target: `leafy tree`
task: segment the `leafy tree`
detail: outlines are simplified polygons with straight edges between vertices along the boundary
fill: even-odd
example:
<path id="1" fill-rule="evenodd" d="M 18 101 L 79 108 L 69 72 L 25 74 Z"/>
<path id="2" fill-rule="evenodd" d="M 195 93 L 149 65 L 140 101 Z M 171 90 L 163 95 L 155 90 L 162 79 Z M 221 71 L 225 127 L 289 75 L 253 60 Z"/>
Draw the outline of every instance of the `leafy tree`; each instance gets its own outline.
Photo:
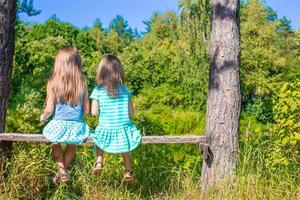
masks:
<path id="1" fill-rule="evenodd" d="M 272 9 L 271 7 L 268 7 L 266 8 L 267 16 L 268 21 L 273 22 L 274 22 L 278 21 L 280 24 L 277 30 L 278 32 L 283 33 L 288 33 L 292 32 L 291 21 L 289 20 L 284 16 L 280 19 L 278 17 L 277 12 Z"/>
<path id="2" fill-rule="evenodd" d="M 283 38 L 283 41 L 281 45 L 280 55 L 286 58 L 287 64 L 282 75 L 282 79 L 286 81 L 295 80 L 300 76 L 300 29 L 299 29 L 294 32 L 288 33 L 288 35 L 287 36 Z"/>
<path id="3" fill-rule="evenodd" d="M 168 12 L 163 15 L 161 14 L 156 14 L 154 18 L 155 18 L 155 22 L 152 22 L 151 25 L 151 35 L 155 37 L 159 40 L 166 39 L 171 40 L 175 41 L 174 40 L 178 39 L 178 26 L 177 28 L 178 20 L 176 14 L 173 12 Z"/>
<path id="4" fill-rule="evenodd" d="M 279 33 L 285 33 L 285 35 L 292 32 L 291 20 L 289 20 L 284 16 L 281 20 L 280 18 L 280 23 L 279 30 L 278 28 Z"/>
<path id="5" fill-rule="evenodd" d="M 105 39 L 105 44 L 106 50 L 105 48 L 106 53 L 110 53 L 115 54 L 117 55 L 118 53 L 123 51 L 123 49 L 126 45 L 126 40 L 118 35 L 118 34 L 115 30 L 111 29 L 107 34 L 106 41 Z"/>
<path id="6" fill-rule="evenodd" d="M 208 0 L 201 0 L 203 1 L 195 0 L 181 0 L 179 3 L 180 11 L 181 27 L 181 31 L 185 34 L 182 34 L 189 42 L 192 50 L 196 51 L 196 49 L 200 49 L 205 51 L 207 48 L 209 34 L 210 20 L 210 1 Z"/>
<path id="7" fill-rule="evenodd" d="M 150 18 L 149 20 L 144 20 L 143 22 L 146 27 L 145 28 L 146 31 L 144 32 L 142 32 L 142 34 L 146 34 L 151 32 L 151 24 L 155 23 L 157 21 L 157 17 L 161 14 L 158 12 L 154 12 Z"/>
<path id="8" fill-rule="evenodd" d="M 93 52 L 97 50 L 97 44 L 96 40 L 92 37 L 92 34 L 90 30 L 81 30 L 76 37 L 74 44 L 74 46 L 75 46 L 80 50 L 80 54 L 87 57 Z"/>
<path id="9" fill-rule="evenodd" d="M 96 20 L 90 30 L 91 37 L 95 40 L 96 49 L 104 54 L 106 50 L 105 44 L 105 40 L 106 34 L 101 22 L 99 19 L 96 19 Z"/>
<path id="10" fill-rule="evenodd" d="M 264 101 L 262 107 L 267 107 L 270 102 L 268 98 L 272 93 L 273 84 L 280 80 L 280 75 L 286 65 L 286 59 L 280 55 L 280 44 L 281 42 L 277 30 L 279 26 L 279 22 L 277 21 L 270 22 L 267 18 L 268 14 L 268 10 L 257 0 L 250 0 L 242 7 L 241 14 L 241 46 L 242 50 L 241 59 L 241 70 L 242 88 L 243 100 L 250 108 L 248 107 L 251 112 L 255 112 L 255 98 L 257 102 Z M 271 111 L 270 109 L 266 112 L 260 114 L 262 120 L 271 119 Z"/>
<path id="11" fill-rule="evenodd" d="M 129 27 L 128 23 L 124 18 L 123 16 L 119 15 L 117 15 L 111 22 L 108 30 L 111 31 L 113 30 L 114 31 L 118 34 L 118 36 L 128 41 L 132 40 L 134 37 L 134 32 L 131 27 Z"/>
<path id="12" fill-rule="evenodd" d="M 272 142 L 271 150 L 268 155 L 267 165 L 272 169 L 283 166 L 288 167 L 296 166 L 300 161 L 299 153 L 300 151 L 300 125 L 299 121 L 300 117 L 300 81 L 290 83 L 286 82 L 277 90 L 277 98 L 274 98 L 274 112 L 276 113 L 274 117 L 275 119 L 275 124 L 269 131 Z"/>
<path id="13" fill-rule="evenodd" d="M 103 25 L 100 19 L 99 18 L 95 18 L 97 19 L 95 20 L 92 27 L 101 31 L 104 32 L 105 30 L 103 27 Z"/>
<path id="14" fill-rule="evenodd" d="M 276 11 L 272 8 L 270 7 L 266 7 L 267 16 L 267 20 L 270 22 L 276 22 L 274 21 L 278 20 L 278 16 Z"/>
<path id="15" fill-rule="evenodd" d="M 41 10 L 36 10 L 33 5 L 33 0 L 18 0 L 17 9 L 17 13 L 25 13 L 29 16 L 35 16 L 40 14 L 41 12 Z"/>

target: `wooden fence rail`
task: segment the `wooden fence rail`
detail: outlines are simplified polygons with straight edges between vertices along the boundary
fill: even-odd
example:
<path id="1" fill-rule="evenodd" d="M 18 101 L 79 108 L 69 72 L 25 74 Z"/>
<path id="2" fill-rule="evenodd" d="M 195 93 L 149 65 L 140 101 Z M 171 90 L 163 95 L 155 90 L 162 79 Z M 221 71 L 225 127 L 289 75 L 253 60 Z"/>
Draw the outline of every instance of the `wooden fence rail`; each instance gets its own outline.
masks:
<path id="1" fill-rule="evenodd" d="M 142 139 L 142 143 L 147 144 L 182 144 L 180 143 L 186 144 L 190 143 L 191 144 L 198 144 L 199 146 L 199 150 L 204 153 L 203 154 L 203 158 L 206 159 L 208 154 L 208 152 L 209 138 L 205 136 L 143 136 Z M 0 141 L 29 142 L 50 142 L 41 134 L 31 134 L 11 133 L 0 133 Z M 89 137 L 85 144 L 93 144 L 93 140 Z"/>
<path id="2" fill-rule="evenodd" d="M 142 143 L 149 144 L 172 143 L 207 143 L 207 137 L 205 136 L 143 136 L 142 139 Z M 10 133 L 0 133 L 0 141 L 15 141 L 36 142 L 48 142 L 48 141 L 43 135 L 39 134 L 30 134 Z M 86 143 L 93 143 L 92 139 L 90 138 L 89 137 Z"/>

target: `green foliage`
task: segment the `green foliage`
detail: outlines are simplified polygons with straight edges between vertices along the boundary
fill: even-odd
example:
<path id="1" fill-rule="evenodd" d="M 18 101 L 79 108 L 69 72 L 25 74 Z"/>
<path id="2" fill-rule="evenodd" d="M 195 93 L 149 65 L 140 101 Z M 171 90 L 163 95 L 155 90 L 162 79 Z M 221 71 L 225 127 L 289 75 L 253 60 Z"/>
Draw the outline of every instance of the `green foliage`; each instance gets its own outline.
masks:
<path id="1" fill-rule="evenodd" d="M 33 6 L 33 0 L 18 0 L 17 3 L 17 13 L 25 13 L 29 16 L 35 16 L 40 14 L 41 12 L 41 10 L 36 10 Z"/>
<path id="2" fill-rule="evenodd" d="M 180 10 L 181 31 L 185 34 L 180 35 L 185 38 L 189 43 L 190 49 L 196 52 L 199 51 L 205 52 L 208 44 L 209 35 L 210 19 L 210 1 L 208 0 L 199 1 L 195 0 L 180 0 L 179 2 Z"/>
<path id="3" fill-rule="evenodd" d="M 134 38 L 134 33 L 131 27 L 129 27 L 128 23 L 121 15 L 117 15 L 111 22 L 109 26 L 109 31 L 113 30 L 117 33 L 119 37 L 121 37 L 127 41 L 128 42 Z"/>
<path id="4" fill-rule="evenodd" d="M 137 110 L 137 122 L 138 126 L 142 129 L 145 134 L 150 135 L 172 135 L 193 134 L 202 134 L 204 129 L 204 114 L 190 111 L 191 112 L 180 110 L 176 110 L 172 109 L 168 106 L 166 106 L 159 104 L 154 104 L 150 109 L 146 110 L 145 109 Z"/>
<path id="5" fill-rule="evenodd" d="M 241 14 L 241 46 L 242 50 L 241 59 L 241 76 L 242 82 L 242 92 L 245 100 L 251 99 L 253 97 L 262 97 L 271 93 L 272 84 L 278 81 L 278 76 L 286 64 L 286 59 L 279 54 L 280 47 L 279 45 L 280 41 L 276 30 L 280 24 L 276 21 L 270 23 L 267 19 L 267 9 L 257 0 L 250 0 L 242 7 Z"/>
<path id="6" fill-rule="evenodd" d="M 285 81 L 296 80 L 299 78 L 300 74 L 300 29 L 299 29 L 294 32 L 288 34 L 285 38 L 281 46 L 281 48 L 280 53 L 286 58 L 287 62 L 287 64 L 282 75 L 282 76 Z"/>
<path id="7" fill-rule="evenodd" d="M 270 8 L 265 7 L 259 0 L 249 0 L 242 4 L 241 13 L 241 46 L 242 50 L 241 57 L 241 78 L 242 98 L 244 107 L 249 113 L 253 113 L 259 120 L 265 123 L 270 122 L 274 122 L 274 113 L 272 108 L 273 104 L 272 101 L 276 96 L 275 88 L 279 87 L 276 83 L 284 81 L 295 80 L 299 75 L 299 71 L 300 64 L 298 56 L 299 54 L 299 43 L 297 35 L 297 31 L 293 33 L 289 26 L 289 21 L 285 18 L 279 19 L 275 11 Z"/>
<path id="8" fill-rule="evenodd" d="M 107 53 L 115 54 L 116 56 L 120 51 L 121 53 L 126 44 L 124 40 L 117 34 L 117 32 L 112 29 L 107 34 L 107 38 L 105 42 L 107 47 L 106 52 L 107 50 Z"/>
<path id="9" fill-rule="evenodd" d="M 150 88 L 146 88 L 140 92 L 139 98 L 135 101 L 136 106 L 141 110 L 149 109 L 151 106 L 156 105 L 164 105 L 172 109 L 178 107 L 180 107 L 180 105 L 183 105 L 185 100 L 188 96 L 182 91 L 180 87 L 178 87 L 166 84 L 164 84 L 157 87 Z"/>
<path id="10" fill-rule="evenodd" d="M 103 28 L 101 21 L 97 18 L 92 27 L 80 29 L 68 23 L 62 22 L 54 16 L 42 24 L 31 25 L 17 21 L 14 64 L 6 128 L 6 132 L 21 132 L 40 133 L 43 127 L 38 121 L 38 117 L 42 111 L 44 104 L 46 83 L 51 73 L 56 52 L 62 45 L 71 44 L 78 48 L 82 57 L 84 72 L 87 76 L 89 91 L 95 86 L 95 71 L 102 55 L 106 53 L 112 53 L 119 56 L 125 68 L 126 84 L 132 92 L 136 115 L 134 120 L 145 135 L 186 134 L 200 134 L 204 132 L 209 64 L 208 50 L 210 11 L 209 1 L 181 0 L 179 4 L 180 12 L 154 13 L 152 17 L 146 21 L 147 30 L 141 38 L 128 25 L 127 21 L 121 16 L 116 16 L 108 29 Z M 247 0 L 241 6 L 241 64 L 242 110 L 240 125 L 240 142 L 239 163 L 237 171 L 237 180 L 229 190 L 226 186 L 216 186 L 206 198 L 211 199 L 221 194 L 226 199 L 296 199 L 299 192 L 299 141 L 300 85 L 298 79 L 300 75 L 300 29 L 295 31 L 290 29 L 290 22 L 285 18 L 279 19 L 275 11 L 265 6 L 258 0 Z M 121 179 L 123 173 L 121 157 L 108 155 L 102 177 L 94 178 L 89 175 L 94 162 L 94 152 L 92 148 L 80 147 L 71 171 L 72 183 L 60 185 L 57 189 L 52 187 L 50 178 L 56 169 L 51 159 L 48 146 L 21 143 L 15 147 L 13 156 L 8 162 L 11 169 L 7 180 L 0 179 L 0 192 L 5 191 L 4 199 L 187 199 L 200 197 L 198 186 L 201 158 L 195 145 L 144 145 L 133 153 L 134 172 L 138 182 L 131 186 L 125 185 Z M 98 119 L 87 115 L 86 121 L 93 130 L 97 125 Z M 29 3 L 33 1 L 23 1 Z"/>
<path id="11" fill-rule="evenodd" d="M 269 163 L 268 164 L 274 168 L 281 165 L 289 167 L 300 164 L 300 155 L 299 157 L 300 149 L 300 82 L 295 82 L 293 83 L 283 83 L 280 89 L 277 94 L 278 98 L 274 99 L 275 106 L 273 107 L 275 114 L 274 118 L 275 120 L 275 124 L 270 130 L 271 137 L 273 142 L 274 142 L 271 149 L 270 156 L 268 159 Z"/>
<path id="12" fill-rule="evenodd" d="M 247 102 L 247 103 L 245 107 L 245 111 L 252 114 L 252 115 L 256 117 L 256 119 L 262 122 L 269 122 L 273 121 L 273 114 L 272 105 L 273 107 L 272 101 L 272 97 L 268 96 L 263 96 L 265 97 L 259 97 L 253 98 Z"/>
<path id="13" fill-rule="evenodd" d="M 184 100 L 179 104 L 186 106 L 191 106 L 199 110 L 204 109 L 206 94 L 206 90 L 202 89 L 207 87 L 208 65 L 208 59 L 206 55 L 191 49 L 188 41 L 184 38 L 178 38 L 178 32 L 181 25 L 174 19 L 175 15 L 172 13 L 168 13 L 162 17 L 159 13 L 155 15 L 155 19 L 151 24 L 151 31 L 141 40 L 136 41 L 126 48 L 121 57 L 125 66 L 126 76 L 126 82 L 134 94 L 138 94 L 145 88 L 166 88 L 160 85 L 167 85 L 174 92 L 173 86 L 177 88 L 176 91 L 187 94 Z"/>
<path id="14" fill-rule="evenodd" d="M 43 103 L 41 100 L 41 95 L 37 92 L 29 88 L 24 88 L 16 95 L 15 99 L 15 103 L 13 108 L 9 109 L 7 114 L 6 129 L 7 132 L 33 133 L 39 133 L 41 128 L 41 126 L 38 120 L 39 118 L 40 113 L 42 113 L 42 107 Z"/>
<path id="15" fill-rule="evenodd" d="M 80 54 L 85 57 L 87 57 L 93 52 L 97 50 L 96 41 L 92 36 L 90 31 L 88 30 L 81 30 L 76 37 L 76 39 L 74 45 L 75 46 L 80 50 Z"/>

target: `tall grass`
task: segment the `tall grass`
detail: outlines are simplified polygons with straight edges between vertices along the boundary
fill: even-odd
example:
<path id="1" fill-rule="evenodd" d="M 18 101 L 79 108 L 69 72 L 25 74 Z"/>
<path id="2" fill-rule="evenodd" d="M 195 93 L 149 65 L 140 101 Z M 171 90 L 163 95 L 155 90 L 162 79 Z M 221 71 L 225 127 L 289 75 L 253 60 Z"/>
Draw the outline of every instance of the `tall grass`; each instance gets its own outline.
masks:
<path id="1" fill-rule="evenodd" d="M 95 155 L 94 149 L 84 146 L 78 147 L 76 158 L 73 163 L 70 170 L 71 182 L 54 187 L 51 182 L 51 175 L 57 170 L 50 156 L 50 150 L 49 145 L 41 144 L 15 143 L 13 155 L 7 162 L 9 167 L 9 174 L 6 180 L 1 180 L 0 190 L 0 199 L 70 199 L 74 200 L 85 199 L 126 199 L 130 200 L 141 199 L 226 199 L 230 200 L 245 199 L 264 199 L 299 200 L 300 196 L 299 177 L 300 170 L 296 167 L 293 171 L 285 169 L 280 169 L 276 171 L 268 170 L 264 168 L 264 156 L 260 148 L 245 140 L 240 144 L 239 165 L 237 171 L 237 177 L 234 183 L 215 186 L 206 194 L 201 194 L 197 184 L 200 179 L 200 173 L 201 159 L 195 147 L 191 145 L 143 145 L 132 154 L 133 160 L 134 173 L 136 180 L 131 186 L 123 182 L 122 178 L 124 170 L 122 160 L 120 156 L 106 154 L 103 173 L 98 177 L 92 177 L 91 172 L 94 162 Z M 180 150 L 185 155 L 179 159 L 175 156 Z"/>
<path id="2" fill-rule="evenodd" d="M 52 186 L 51 178 L 57 169 L 51 158 L 51 149 L 49 144 L 15 143 L 11 158 L 5 160 L 9 170 L 6 180 L 0 175 L 0 199 L 58 199 L 70 199 L 74 200 L 88 199 L 111 199 L 138 200 L 142 199 L 157 200 L 164 199 L 169 200 L 184 199 L 188 200 L 192 199 L 253 200 L 259 199 L 300 200 L 300 170 L 299 166 L 271 169 L 266 166 L 266 159 L 271 141 L 262 134 L 266 125 L 260 124 L 254 119 L 242 116 L 240 145 L 238 161 L 237 175 L 234 182 L 221 185 L 215 185 L 207 194 L 201 194 L 199 187 L 200 174 L 202 159 L 195 145 L 143 145 L 132 153 L 134 174 L 136 181 L 130 185 L 124 183 L 122 179 L 124 171 L 123 162 L 120 155 L 105 154 L 104 169 L 100 177 L 93 177 L 91 173 L 95 160 L 95 147 L 78 146 L 76 157 L 71 165 L 69 173 L 71 178 L 69 182 L 61 184 L 57 187 Z M 179 126 L 178 130 L 192 132 L 197 129 L 203 129 L 203 122 L 200 115 L 191 112 L 181 113 L 181 111 L 175 111 L 166 118 L 175 120 L 174 126 Z M 143 122 L 149 126 L 149 119 L 157 122 L 164 122 L 158 119 L 155 108 Z M 168 123 L 161 123 L 162 130 L 173 132 L 172 126 Z M 177 121 L 189 121 L 197 121 L 197 126 L 192 123 L 183 123 L 178 125 Z"/>

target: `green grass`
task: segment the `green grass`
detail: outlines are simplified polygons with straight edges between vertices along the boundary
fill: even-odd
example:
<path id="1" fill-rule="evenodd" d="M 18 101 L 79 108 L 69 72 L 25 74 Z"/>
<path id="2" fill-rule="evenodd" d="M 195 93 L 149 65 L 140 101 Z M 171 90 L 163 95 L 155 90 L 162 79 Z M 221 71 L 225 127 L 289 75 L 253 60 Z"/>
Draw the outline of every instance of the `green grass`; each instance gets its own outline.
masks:
<path id="1" fill-rule="evenodd" d="M 16 143 L 12 157 L 7 161 L 9 169 L 9 174 L 6 180 L 1 180 L 0 191 L 0 199 L 101 199 L 124 199 L 128 200 L 143 199 L 201 199 L 201 194 L 197 184 L 200 179 L 200 173 L 201 159 L 195 146 L 191 145 L 144 145 L 132 153 L 134 174 L 136 178 L 136 182 L 132 185 L 128 185 L 121 180 L 124 172 L 121 156 L 106 154 L 104 170 L 100 177 L 91 177 L 91 172 L 94 162 L 95 155 L 93 148 L 80 146 L 78 152 L 70 171 L 71 181 L 66 184 L 62 184 L 55 188 L 51 182 L 51 178 L 56 168 L 50 156 L 50 150 L 49 145 L 39 144 Z M 283 169 L 272 171 L 264 169 L 263 160 L 263 155 L 259 153 L 259 149 L 250 144 L 245 143 L 241 145 L 241 151 L 239 158 L 239 164 L 236 181 L 231 184 L 227 184 L 216 186 L 204 196 L 202 193 L 202 199 L 247 199 L 251 200 L 258 199 L 299 200 L 300 196 L 299 177 L 299 169 L 295 168 L 294 171 Z M 178 152 L 183 154 L 183 156 L 178 156 Z"/>

